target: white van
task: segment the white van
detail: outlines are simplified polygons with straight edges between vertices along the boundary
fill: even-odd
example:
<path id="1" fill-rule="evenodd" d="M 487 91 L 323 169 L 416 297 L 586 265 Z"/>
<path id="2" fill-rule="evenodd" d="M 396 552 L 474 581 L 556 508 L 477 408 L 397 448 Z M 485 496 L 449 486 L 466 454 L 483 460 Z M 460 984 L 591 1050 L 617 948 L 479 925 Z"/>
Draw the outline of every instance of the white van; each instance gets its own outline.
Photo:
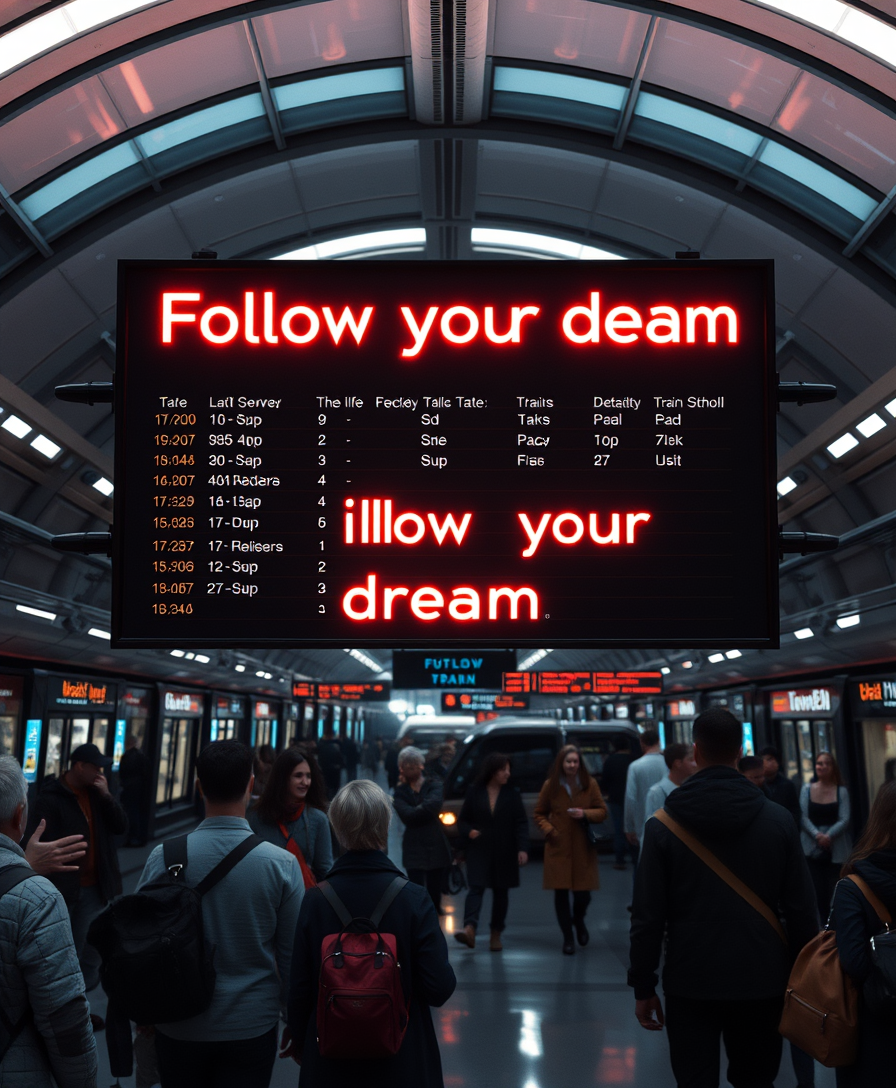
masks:
<path id="1" fill-rule="evenodd" d="M 475 725 L 475 715 L 451 714 L 447 715 L 410 715 L 402 724 L 397 735 L 398 744 L 405 736 L 410 736 L 415 746 L 426 752 L 439 744 L 448 736 L 455 736 L 460 744 L 470 734 Z"/>

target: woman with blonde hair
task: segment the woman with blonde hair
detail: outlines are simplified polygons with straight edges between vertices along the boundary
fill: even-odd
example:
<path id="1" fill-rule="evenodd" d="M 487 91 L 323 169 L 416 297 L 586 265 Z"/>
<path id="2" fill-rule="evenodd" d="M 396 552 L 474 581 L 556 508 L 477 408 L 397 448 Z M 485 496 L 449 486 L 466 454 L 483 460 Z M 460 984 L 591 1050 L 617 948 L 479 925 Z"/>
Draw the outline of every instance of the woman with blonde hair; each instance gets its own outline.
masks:
<path id="1" fill-rule="evenodd" d="M 860 994 L 858 1047 L 856 1061 L 850 1066 L 838 1068 L 835 1075 L 838 1088 L 893 1088 L 896 1084 L 896 1029 L 893 1014 L 881 1015 L 867 1005 L 863 992 L 863 985 L 872 973 L 869 942 L 886 928 L 871 903 L 852 880 L 844 879 L 837 884 L 833 897 L 831 925 L 835 931 L 839 957 L 843 969 L 856 983 Z M 896 919 L 896 780 L 882 785 L 872 806 L 864 832 L 841 872 L 842 877 L 858 876 L 881 902 L 892 918 Z"/>
<path id="2" fill-rule="evenodd" d="M 597 852 L 589 841 L 585 823 L 600 823 L 606 819 L 608 811 L 598 785 L 589 772 L 576 745 L 567 743 L 559 752 L 549 777 L 542 787 L 534 812 L 535 821 L 545 834 L 545 844 L 543 888 L 554 890 L 556 915 L 563 935 L 562 952 L 567 955 L 574 954 L 573 928 L 580 946 L 588 945 L 589 936 L 584 919 L 591 899 L 590 893 L 599 887 Z M 570 892 L 573 897 L 570 911 Z"/>

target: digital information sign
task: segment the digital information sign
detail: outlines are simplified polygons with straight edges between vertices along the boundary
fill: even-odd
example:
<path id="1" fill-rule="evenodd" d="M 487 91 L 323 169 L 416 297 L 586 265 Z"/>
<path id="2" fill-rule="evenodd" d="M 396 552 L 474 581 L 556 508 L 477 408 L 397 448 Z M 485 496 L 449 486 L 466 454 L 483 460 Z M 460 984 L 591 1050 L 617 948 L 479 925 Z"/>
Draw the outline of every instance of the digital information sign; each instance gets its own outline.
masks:
<path id="1" fill-rule="evenodd" d="M 773 262 L 133 262 L 119 265 L 113 645 L 123 647 L 256 646 L 775 647 L 778 637 L 774 427 Z"/>
<path id="2" fill-rule="evenodd" d="M 529 695 L 496 694 L 485 692 L 443 692 L 441 696 L 441 708 L 443 713 L 457 713 L 488 712 L 500 710 L 528 710 L 530 704 Z"/>
<path id="3" fill-rule="evenodd" d="M 564 695 L 584 693 L 599 695 L 637 694 L 661 694 L 663 690 L 663 674 L 657 671 L 626 672 L 556 671 L 524 672 L 504 672 L 502 685 L 504 693 L 517 693 L 560 694 Z"/>

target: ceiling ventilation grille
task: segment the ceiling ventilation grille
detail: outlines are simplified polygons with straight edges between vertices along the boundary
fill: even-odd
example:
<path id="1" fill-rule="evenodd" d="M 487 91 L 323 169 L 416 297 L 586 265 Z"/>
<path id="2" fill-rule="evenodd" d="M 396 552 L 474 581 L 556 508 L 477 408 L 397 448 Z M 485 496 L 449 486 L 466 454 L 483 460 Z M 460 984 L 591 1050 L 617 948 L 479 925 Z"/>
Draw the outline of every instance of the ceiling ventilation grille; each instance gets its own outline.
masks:
<path id="1" fill-rule="evenodd" d="M 488 0 L 409 0 L 408 8 L 411 41 L 416 120 L 430 124 L 472 124 L 482 119 L 485 93 L 485 65 L 489 8 Z"/>

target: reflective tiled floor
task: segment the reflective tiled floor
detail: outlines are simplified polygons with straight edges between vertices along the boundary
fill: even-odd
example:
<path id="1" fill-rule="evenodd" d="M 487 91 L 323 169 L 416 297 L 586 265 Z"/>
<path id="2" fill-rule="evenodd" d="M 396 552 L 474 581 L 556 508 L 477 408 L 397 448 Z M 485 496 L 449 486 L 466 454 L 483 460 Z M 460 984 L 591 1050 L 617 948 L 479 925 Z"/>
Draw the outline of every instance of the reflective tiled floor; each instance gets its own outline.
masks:
<path id="1" fill-rule="evenodd" d="M 589 914 L 590 945 L 571 957 L 562 956 L 560 934 L 553 916 L 552 894 L 541 889 L 542 865 L 536 861 L 523 870 L 523 885 L 511 893 L 504 953 L 490 953 L 487 948 L 487 927 L 490 893 L 486 894 L 483 935 L 473 952 L 453 940 L 453 931 L 462 924 L 463 896 L 444 899 L 448 912 L 443 921 L 459 986 L 445 1008 L 432 1011 L 441 1048 L 446 1088 L 589 1088 L 606 1085 L 630 1085 L 636 1088 L 674 1088 L 664 1035 L 645 1032 L 635 1021 L 632 991 L 625 985 L 631 873 L 612 870 L 612 858 L 601 857 L 601 890 L 595 893 Z M 294 1064 L 278 1061 L 271 1088 L 296 1088 L 297 1074 Z M 792 1088 L 796 1084 L 786 1046 L 776 1088 Z M 100 1087 L 113 1084 L 102 1034 L 100 1039 Z M 834 1088 L 834 1072 L 816 1065 L 816 1088 Z M 396 828 L 389 850 L 400 861 L 400 832 Z M 102 1012 L 105 1000 L 99 990 L 91 995 L 94 1011 Z M 134 1078 L 122 1078 L 121 1085 L 134 1086 Z M 137 879 L 133 875 L 126 882 L 129 891 Z"/>

